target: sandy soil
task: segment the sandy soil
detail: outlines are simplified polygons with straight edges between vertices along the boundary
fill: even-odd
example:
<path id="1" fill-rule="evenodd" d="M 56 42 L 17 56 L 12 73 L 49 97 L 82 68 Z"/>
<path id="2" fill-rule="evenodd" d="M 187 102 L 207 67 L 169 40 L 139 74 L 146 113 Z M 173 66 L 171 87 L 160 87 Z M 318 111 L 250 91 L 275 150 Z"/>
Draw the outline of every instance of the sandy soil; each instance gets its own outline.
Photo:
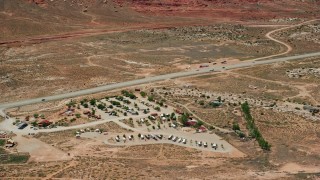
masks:
<path id="1" fill-rule="evenodd" d="M 68 154 L 58 149 L 39 140 L 31 137 L 15 136 L 13 139 L 18 143 L 17 150 L 20 152 L 29 152 L 31 157 L 29 161 L 41 162 L 54 161 L 63 161 L 72 159 L 72 156 L 68 156 Z"/>

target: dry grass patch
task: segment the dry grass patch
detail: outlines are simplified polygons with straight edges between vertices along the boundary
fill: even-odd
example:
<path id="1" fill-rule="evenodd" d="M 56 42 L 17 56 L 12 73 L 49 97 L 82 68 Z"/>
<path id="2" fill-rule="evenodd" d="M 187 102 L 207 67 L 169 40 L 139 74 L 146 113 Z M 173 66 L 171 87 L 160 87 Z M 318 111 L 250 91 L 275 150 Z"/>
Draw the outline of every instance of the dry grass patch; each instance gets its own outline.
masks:
<path id="1" fill-rule="evenodd" d="M 318 143 L 320 140 L 319 134 L 320 130 L 319 122 L 314 122 L 306 120 L 302 117 L 300 117 L 291 113 L 287 113 L 275 112 L 271 110 L 257 109 L 253 109 L 252 114 L 255 120 L 258 127 L 265 138 L 267 140 L 271 143 L 272 147 L 272 151 L 270 155 L 270 159 L 276 164 L 281 164 L 287 162 L 294 162 L 299 163 L 303 162 L 307 164 L 312 164 L 319 163 L 320 159 L 317 155 L 320 149 L 320 147 Z"/>
<path id="2" fill-rule="evenodd" d="M 3 178 L 10 177 L 15 177 L 23 179 L 25 177 L 31 177 L 34 179 L 42 179 L 48 175 L 55 172 L 64 167 L 67 166 L 68 162 L 65 162 L 61 161 L 59 162 L 40 162 L 42 163 L 36 162 L 31 162 L 26 165 L 27 164 L 19 165 L 0 165 L 0 178 L 3 177 Z"/>
<path id="3" fill-rule="evenodd" d="M 283 84 L 290 82 L 291 83 L 303 83 L 301 84 L 314 83 L 319 84 L 319 78 L 318 78 L 314 76 L 306 76 L 302 78 L 290 78 L 286 75 L 286 71 L 298 68 L 319 68 L 320 66 L 320 59 L 318 58 L 308 58 L 310 59 L 299 60 L 301 61 L 296 61 L 266 65 L 261 65 L 250 68 L 246 68 L 233 71 L 244 75 L 248 75 L 256 78 L 260 78 L 272 81 L 284 83 Z"/>
<path id="4" fill-rule="evenodd" d="M 68 152 L 71 150 L 74 150 L 75 146 L 77 146 L 77 145 L 85 142 L 89 140 L 85 139 L 82 138 L 78 139 L 75 137 L 77 129 L 74 130 L 69 130 L 56 132 L 48 133 L 39 133 L 35 135 L 35 137 L 44 142 L 57 147 L 62 150 Z M 122 128 L 115 123 L 113 122 L 110 122 L 94 126 L 89 128 L 94 130 L 97 129 L 103 129 L 103 130 L 108 132 L 125 133 L 129 132 L 129 131 Z"/>
<path id="5" fill-rule="evenodd" d="M 272 99 L 272 100 L 277 99 L 282 99 L 293 96 L 298 94 L 297 90 L 287 85 L 281 84 L 275 82 L 265 81 L 262 79 L 258 79 L 250 77 L 245 77 L 240 75 L 234 74 L 220 74 L 218 75 L 206 75 L 183 79 L 187 82 L 201 89 L 209 90 L 215 92 L 226 93 L 244 94 L 247 96 L 251 96 L 259 98 Z"/>

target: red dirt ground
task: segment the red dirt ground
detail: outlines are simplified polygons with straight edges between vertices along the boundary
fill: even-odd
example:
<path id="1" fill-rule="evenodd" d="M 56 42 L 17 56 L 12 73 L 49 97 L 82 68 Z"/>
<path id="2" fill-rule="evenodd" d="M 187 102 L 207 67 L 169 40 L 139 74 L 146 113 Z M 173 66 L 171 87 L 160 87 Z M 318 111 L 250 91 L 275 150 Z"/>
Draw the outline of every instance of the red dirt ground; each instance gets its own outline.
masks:
<path id="1" fill-rule="evenodd" d="M 280 0 L 276 1 L 272 0 L 235 0 L 231 1 L 223 0 L 78 0 L 68 1 L 58 0 L 54 1 L 46 0 L 15 0 L 10 3 L 10 9 L 5 9 L 2 16 L 7 17 L 8 13 L 13 18 L 23 18 L 19 16 L 28 17 L 26 22 L 32 20 L 39 22 L 44 21 L 38 18 L 35 13 L 40 13 L 48 12 L 48 17 L 55 17 L 56 13 L 61 11 L 59 15 L 59 21 L 69 18 L 65 26 L 72 27 L 72 30 L 56 31 L 49 33 L 45 33 L 46 31 L 28 34 L 28 36 L 24 36 L 24 30 L 21 35 L 17 32 L 19 38 L 10 38 L 0 41 L 0 45 L 11 45 L 31 44 L 70 38 L 88 36 L 116 32 L 121 32 L 142 29 L 163 29 L 172 27 L 185 26 L 205 25 L 217 23 L 250 23 L 265 22 L 272 19 L 289 17 L 308 18 L 320 17 L 320 1 L 314 1 L 308 0 L 304 1 Z M 14 2 L 18 3 L 20 1 L 27 1 L 23 6 L 13 6 Z M 79 20 L 81 15 L 87 18 L 91 16 L 91 19 Z M 84 9 L 90 10 L 84 16 Z M 119 19 L 125 19 L 125 22 L 118 22 Z M 168 22 L 168 17 L 175 17 Z M 20 22 L 15 25 L 21 27 Z M 27 12 L 23 9 L 31 9 Z M 0 32 L 6 30 L 0 28 Z M 78 27 L 73 27 L 76 23 Z M 9 33 L 6 37 L 11 37 Z M 30 14 L 30 11 L 36 11 Z M 6 29 L 15 28 L 15 26 Z M 67 15 L 66 11 L 71 14 Z M 48 18 L 46 21 L 51 22 Z M 7 27 L 5 23 L 3 27 Z M 149 15 L 146 18 L 145 14 Z M 126 21 L 130 17 L 131 19 Z M 41 29 L 42 27 L 36 28 Z"/>
<path id="2" fill-rule="evenodd" d="M 118 4 L 131 7 L 134 11 L 145 13 L 162 16 L 172 16 L 195 17 L 212 18 L 220 21 L 225 20 L 237 21 L 238 20 L 252 20 L 267 19 L 281 17 L 290 17 L 293 13 L 298 17 L 306 16 L 296 12 L 299 10 L 303 10 L 310 11 L 311 15 L 313 10 L 315 10 L 320 3 L 319 1 L 314 2 L 310 1 L 306 1 L 280 0 L 276 1 L 272 0 L 235 0 L 231 1 L 225 0 L 148 0 L 150 1 L 142 0 L 113 0 Z"/>

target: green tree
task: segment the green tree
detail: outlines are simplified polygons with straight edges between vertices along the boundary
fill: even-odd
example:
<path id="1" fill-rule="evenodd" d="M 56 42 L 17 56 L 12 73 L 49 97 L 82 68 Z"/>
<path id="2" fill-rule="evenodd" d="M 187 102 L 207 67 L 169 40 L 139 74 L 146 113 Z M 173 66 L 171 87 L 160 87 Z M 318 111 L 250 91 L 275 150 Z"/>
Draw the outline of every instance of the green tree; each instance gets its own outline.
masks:
<path id="1" fill-rule="evenodd" d="M 193 127 L 197 128 L 201 127 L 204 123 L 202 121 L 198 120 L 197 124 Z"/>
<path id="2" fill-rule="evenodd" d="M 131 99 L 136 99 L 136 96 L 133 94 L 131 93 L 127 96 Z"/>
<path id="3" fill-rule="evenodd" d="M 90 101 L 90 105 L 95 106 L 96 104 L 96 99 L 91 99 Z"/>
<path id="4" fill-rule="evenodd" d="M 241 130 L 239 133 L 238 131 L 238 136 L 241 138 L 245 137 L 245 135 Z"/>
<path id="5" fill-rule="evenodd" d="M 143 98 L 144 97 L 147 95 L 145 92 L 141 91 L 140 94 Z"/>
<path id="6" fill-rule="evenodd" d="M 187 125 L 188 119 L 188 118 L 187 114 L 183 114 L 180 118 L 180 120 L 183 125 L 183 126 L 187 126 L 188 124 Z"/>
<path id="7" fill-rule="evenodd" d="M 123 101 L 124 97 L 123 96 L 119 96 L 115 98 L 118 99 L 116 100 Z"/>
<path id="8" fill-rule="evenodd" d="M 33 118 L 37 118 L 35 119 L 39 118 L 39 114 L 35 113 L 33 116 L 35 117 Z"/>
<path id="9" fill-rule="evenodd" d="M 107 107 L 103 104 L 98 104 L 97 108 L 101 110 L 103 110 Z"/>
<path id="10" fill-rule="evenodd" d="M 35 127 L 38 126 L 38 122 L 36 121 L 34 121 L 30 123 Z"/>
<path id="11" fill-rule="evenodd" d="M 152 95 L 150 96 L 148 96 L 148 101 L 153 102 L 154 100 L 154 96 Z"/>

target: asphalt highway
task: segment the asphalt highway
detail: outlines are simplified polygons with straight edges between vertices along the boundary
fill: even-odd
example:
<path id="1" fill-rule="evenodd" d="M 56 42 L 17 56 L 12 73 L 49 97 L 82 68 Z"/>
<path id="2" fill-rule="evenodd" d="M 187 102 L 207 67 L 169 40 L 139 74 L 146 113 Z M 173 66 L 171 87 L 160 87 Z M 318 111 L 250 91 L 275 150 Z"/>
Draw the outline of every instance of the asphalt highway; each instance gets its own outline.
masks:
<path id="1" fill-rule="evenodd" d="M 267 60 L 253 61 L 245 61 L 235 64 L 230 64 L 232 65 L 225 64 L 217 66 L 196 69 L 174 73 L 167 74 L 147 77 L 146 78 L 134 80 L 112 84 L 105 85 L 97 87 L 71 92 L 49 96 L 30 99 L 14 102 L 0 104 L 0 115 L 4 115 L 4 110 L 10 108 L 16 107 L 38 103 L 50 101 L 60 100 L 63 99 L 86 95 L 115 89 L 133 86 L 143 84 L 155 82 L 164 80 L 177 78 L 190 76 L 208 73 L 213 71 L 223 71 L 233 69 L 249 67 L 259 65 L 275 63 L 279 62 L 290 61 L 313 57 L 320 56 L 320 52 L 315 53 L 311 53 L 286 57 L 276 58 L 271 59 Z"/>

